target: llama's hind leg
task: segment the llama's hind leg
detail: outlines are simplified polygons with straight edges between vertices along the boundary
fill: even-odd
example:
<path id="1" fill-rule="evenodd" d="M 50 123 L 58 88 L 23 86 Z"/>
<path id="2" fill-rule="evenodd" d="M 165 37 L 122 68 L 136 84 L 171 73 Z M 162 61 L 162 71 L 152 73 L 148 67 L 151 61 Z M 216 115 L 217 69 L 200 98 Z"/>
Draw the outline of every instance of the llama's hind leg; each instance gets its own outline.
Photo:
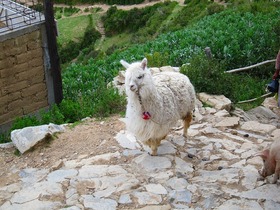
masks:
<path id="1" fill-rule="evenodd" d="M 183 134 L 184 137 L 187 137 L 188 131 L 188 127 L 189 129 L 192 118 L 192 113 L 187 113 L 186 117 L 183 119 L 184 123 L 184 127 Z"/>

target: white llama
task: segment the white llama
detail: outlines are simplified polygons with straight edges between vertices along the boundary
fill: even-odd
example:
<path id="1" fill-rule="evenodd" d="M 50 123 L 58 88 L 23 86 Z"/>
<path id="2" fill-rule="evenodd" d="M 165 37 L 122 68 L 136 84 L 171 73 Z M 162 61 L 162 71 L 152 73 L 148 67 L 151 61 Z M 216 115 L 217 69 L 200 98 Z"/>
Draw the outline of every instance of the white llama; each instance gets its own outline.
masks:
<path id="1" fill-rule="evenodd" d="M 147 60 L 145 57 L 141 62 L 137 62 L 130 64 L 123 60 L 120 61 L 122 65 L 126 68 L 125 79 L 125 84 L 127 97 L 126 122 L 126 129 L 134 134 L 137 139 L 150 147 L 152 151 L 151 155 L 157 155 L 157 149 L 161 142 L 167 135 L 172 127 L 174 127 L 179 119 L 184 120 L 184 129 L 183 134 L 185 138 L 192 119 L 192 114 L 195 107 L 195 90 L 188 77 L 180 73 L 172 72 L 163 72 L 155 74 L 152 76 L 150 71 L 147 67 Z"/>

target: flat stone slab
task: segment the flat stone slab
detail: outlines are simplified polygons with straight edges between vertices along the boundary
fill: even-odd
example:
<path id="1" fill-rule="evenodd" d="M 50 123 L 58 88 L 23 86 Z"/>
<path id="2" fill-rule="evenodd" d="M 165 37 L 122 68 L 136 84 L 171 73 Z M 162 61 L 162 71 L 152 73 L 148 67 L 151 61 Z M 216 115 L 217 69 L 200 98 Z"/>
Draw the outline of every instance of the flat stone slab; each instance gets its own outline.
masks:
<path id="1" fill-rule="evenodd" d="M 253 132 L 259 133 L 266 134 L 270 133 L 276 129 L 277 128 L 273 125 L 259 123 L 258 121 L 248 121 L 243 124 L 242 123 L 241 129 Z"/>
<path id="2" fill-rule="evenodd" d="M 51 138 L 51 136 L 55 133 L 59 132 L 63 132 L 65 130 L 64 126 L 58 125 L 56 125 L 51 123 L 48 125 L 44 125 L 38 126 L 28 127 L 21 129 L 13 130 L 11 133 L 11 139 L 14 144 L 21 153 L 25 152 L 31 148 L 39 142 L 47 138 Z"/>

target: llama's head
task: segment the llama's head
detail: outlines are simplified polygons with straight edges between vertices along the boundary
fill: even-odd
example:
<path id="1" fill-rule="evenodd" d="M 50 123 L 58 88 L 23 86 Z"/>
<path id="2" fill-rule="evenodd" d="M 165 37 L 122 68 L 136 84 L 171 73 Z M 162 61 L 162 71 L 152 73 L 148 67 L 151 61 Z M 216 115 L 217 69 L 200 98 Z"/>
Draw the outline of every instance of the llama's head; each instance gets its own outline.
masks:
<path id="1" fill-rule="evenodd" d="M 137 62 L 130 64 L 123 60 L 120 61 L 121 64 L 126 68 L 125 79 L 125 84 L 127 93 L 130 91 L 135 92 L 139 91 L 140 88 L 146 85 L 149 85 L 151 81 L 151 74 L 148 68 L 147 67 L 147 60 L 145 57 L 141 62 Z"/>

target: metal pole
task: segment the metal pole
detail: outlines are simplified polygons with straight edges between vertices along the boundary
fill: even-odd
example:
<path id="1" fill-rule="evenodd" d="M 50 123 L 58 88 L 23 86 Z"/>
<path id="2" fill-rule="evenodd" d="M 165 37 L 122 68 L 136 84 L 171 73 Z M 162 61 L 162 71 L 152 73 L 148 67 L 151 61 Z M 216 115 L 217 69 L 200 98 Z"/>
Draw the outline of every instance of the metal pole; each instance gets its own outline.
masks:
<path id="1" fill-rule="evenodd" d="M 51 67 L 50 68 L 51 74 L 53 78 L 54 95 L 55 103 L 58 104 L 62 101 L 63 97 L 62 84 L 61 72 L 59 58 L 57 47 L 56 37 L 57 35 L 56 25 L 54 17 L 53 4 L 53 0 L 44 0 L 45 20 L 46 31 L 47 37 L 47 43 L 50 59 L 50 63 Z"/>

